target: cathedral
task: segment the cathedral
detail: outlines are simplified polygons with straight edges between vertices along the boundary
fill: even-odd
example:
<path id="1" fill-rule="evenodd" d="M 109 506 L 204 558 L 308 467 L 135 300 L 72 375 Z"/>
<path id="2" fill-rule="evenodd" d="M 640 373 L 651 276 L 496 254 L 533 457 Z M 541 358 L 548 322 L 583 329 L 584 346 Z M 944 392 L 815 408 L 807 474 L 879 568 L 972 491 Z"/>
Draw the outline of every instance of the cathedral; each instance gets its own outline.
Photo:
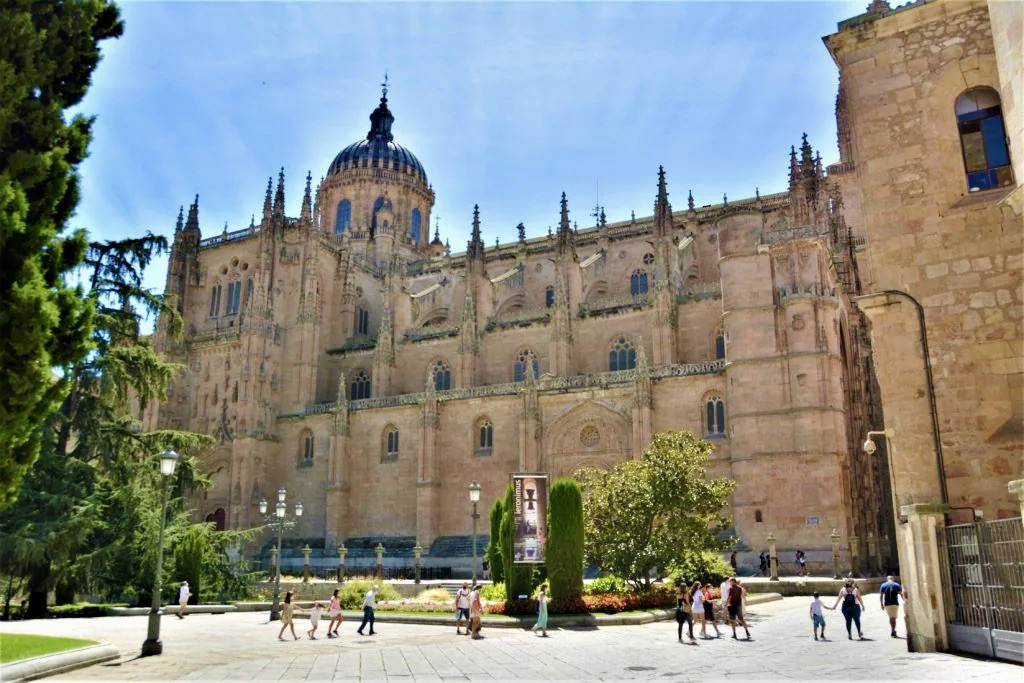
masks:
<path id="1" fill-rule="evenodd" d="M 215 435 L 221 442 L 202 457 L 216 484 L 201 502 L 203 516 L 231 529 L 258 524 L 257 502 L 283 488 L 306 509 L 294 534 L 326 548 L 372 538 L 398 549 L 418 544 L 438 552 L 470 531 L 466 486 L 478 480 L 486 503 L 502 494 L 512 471 L 568 476 L 581 466 L 608 467 L 643 454 L 655 432 L 686 429 L 714 442 L 713 472 L 738 482 L 729 510 L 741 547 L 756 555 L 773 531 L 781 550 L 804 549 L 813 562 L 831 559 L 831 531 L 836 528 L 849 548 L 862 538 L 863 554 L 883 552 L 885 498 L 877 464 L 866 460 L 858 444 L 875 407 L 865 326 L 850 300 L 858 286 L 856 254 L 863 242 L 844 221 L 841 197 L 806 138 L 789 152 L 789 191 L 703 206 L 672 208 L 666 171 L 652 172 L 653 214 L 580 228 L 571 221 L 568 198 L 561 196 L 557 230 L 531 237 L 520 224 L 515 243 L 485 247 L 485 213 L 467 206 L 472 236 L 463 252 L 453 252 L 429 226 L 434 194 L 422 162 L 397 142 L 386 87 L 364 138 L 341 149 L 315 189 L 309 174 L 297 216 L 286 209 L 283 172 L 268 184 L 261 219 L 242 230 L 202 236 L 198 200 L 179 216 L 165 290 L 185 320 L 185 335 L 178 341 L 157 330 L 160 351 L 188 368 L 174 383 L 166 402 L 149 413 L 150 426 L 165 425 Z"/>

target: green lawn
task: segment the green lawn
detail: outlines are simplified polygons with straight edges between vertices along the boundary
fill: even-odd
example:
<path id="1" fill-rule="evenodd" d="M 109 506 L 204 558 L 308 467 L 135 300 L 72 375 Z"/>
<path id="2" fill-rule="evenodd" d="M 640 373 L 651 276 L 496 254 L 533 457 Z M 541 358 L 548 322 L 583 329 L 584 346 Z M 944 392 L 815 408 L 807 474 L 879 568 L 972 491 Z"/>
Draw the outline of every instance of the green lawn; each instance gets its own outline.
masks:
<path id="1" fill-rule="evenodd" d="M 19 660 L 57 653 L 97 644 L 96 641 L 25 634 L 2 633 L 0 637 L 0 663 L 8 663 Z"/>

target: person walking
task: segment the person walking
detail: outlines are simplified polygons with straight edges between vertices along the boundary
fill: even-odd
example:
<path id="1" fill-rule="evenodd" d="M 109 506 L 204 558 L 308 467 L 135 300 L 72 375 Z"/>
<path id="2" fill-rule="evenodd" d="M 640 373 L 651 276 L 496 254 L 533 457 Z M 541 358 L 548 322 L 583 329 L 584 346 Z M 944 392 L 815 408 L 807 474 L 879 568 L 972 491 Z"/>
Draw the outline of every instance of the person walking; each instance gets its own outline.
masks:
<path id="1" fill-rule="evenodd" d="M 540 629 L 542 637 L 547 637 L 548 605 L 547 585 L 543 584 L 538 595 L 538 618 L 536 624 L 531 630 L 535 633 Z"/>
<path id="2" fill-rule="evenodd" d="M 310 628 L 307 632 L 309 639 L 316 639 L 315 634 L 318 628 L 319 620 L 321 615 L 322 607 L 320 602 L 316 601 L 309 612 L 309 618 Z"/>
<path id="3" fill-rule="evenodd" d="M 823 608 L 830 609 L 834 608 L 826 608 L 824 604 L 821 600 L 818 592 L 814 592 L 812 602 L 810 603 L 809 612 L 812 622 L 815 641 L 819 639 L 818 630 L 820 626 L 820 632 L 821 640 L 825 640 L 825 631 L 826 623 L 823 614 Z"/>
<path id="4" fill-rule="evenodd" d="M 363 620 L 356 632 L 364 636 L 363 630 L 369 623 L 369 635 L 375 635 L 374 626 L 374 615 L 376 596 L 379 589 L 378 585 L 374 584 L 364 597 L 363 610 Z"/>
<path id="5" fill-rule="evenodd" d="M 796 556 L 797 574 L 802 577 L 806 575 L 806 560 L 805 553 L 801 550 L 796 551 Z"/>
<path id="6" fill-rule="evenodd" d="M 298 636 L 295 632 L 293 620 L 294 620 L 293 591 L 287 591 L 283 603 L 281 607 L 280 618 L 282 625 L 278 636 L 279 640 L 284 641 L 283 635 L 286 629 L 290 628 L 294 640 L 298 640 Z"/>
<path id="7" fill-rule="evenodd" d="M 730 581 L 729 591 L 727 601 L 727 605 L 729 621 L 733 632 L 732 639 L 738 639 L 736 632 L 737 623 L 743 626 L 746 634 L 746 639 L 750 640 L 750 633 L 743 612 L 743 607 L 745 595 L 745 588 L 741 587 L 737 578 L 733 577 Z"/>
<path id="8" fill-rule="evenodd" d="M 178 597 L 179 609 L 177 615 L 179 619 L 184 619 L 191 594 L 188 582 L 187 580 L 181 583 Z"/>
<path id="9" fill-rule="evenodd" d="M 880 600 L 882 608 L 886 611 L 889 620 L 891 632 L 891 637 L 897 638 L 896 624 L 899 611 L 899 598 L 902 596 L 905 605 L 907 597 L 904 587 L 897 581 L 893 575 L 888 575 L 885 582 L 880 586 Z"/>
<path id="10" fill-rule="evenodd" d="M 469 596 L 470 610 L 470 621 L 471 637 L 474 639 L 480 639 L 479 631 L 482 612 L 482 604 L 480 594 L 480 585 L 474 584 Z"/>
<path id="11" fill-rule="evenodd" d="M 848 639 L 852 640 L 851 624 L 855 625 L 857 629 L 859 638 L 863 640 L 863 634 L 861 629 L 860 618 L 864 605 L 859 588 L 857 588 L 853 579 L 847 579 L 843 588 L 840 590 L 836 601 L 832 608 L 833 609 L 842 602 L 841 611 L 844 617 L 848 635 Z"/>
<path id="12" fill-rule="evenodd" d="M 759 556 L 759 572 L 761 576 L 767 576 L 769 571 L 768 562 L 768 557 L 766 552 L 762 551 Z"/>
<path id="13" fill-rule="evenodd" d="M 677 586 L 676 596 L 677 602 L 675 615 L 678 626 L 678 641 L 683 642 L 682 634 L 684 624 L 688 624 L 688 636 L 690 640 L 695 642 L 693 630 L 692 598 L 689 588 L 685 582 L 681 580 Z"/>
<path id="14" fill-rule="evenodd" d="M 727 576 L 720 585 L 720 595 L 719 599 L 722 613 L 726 613 L 728 602 L 728 596 L 731 585 L 731 579 Z"/>
<path id="15" fill-rule="evenodd" d="M 334 638 L 339 637 L 338 631 L 343 619 L 341 612 L 339 593 L 339 589 L 334 589 L 332 596 L 329 602 L 328 609 L 329 621 L 327 635 L 328 638 Z"/>
<path id="16" fill-rule="evenodd" d="M 735 550 L 731 552 L 729 562 L 732 568 L 734 574 L 738 573 L 737 562 L 737 554 Z"/>
<path id="17" fill-rule="evenodd" d="M 471 621 L 468 582 L 464 582 L 457 592 L 455 598 L 456 628 L 457 635 L 462 635 L 461 626 L 464 618 L 466 622 L 466 634 L 470 636 L 471 630 Z"/>
<path id="18" fill-rule="evenodd" d="M 703 603 L 704 599 L 701 582 L 695 581 L 691 587 L 690 591 L 691 599 L 691 617 L 694 622 L 699 620 L 701 625 L 700 638 L 707 639 L 705 611 Z"/>
<path id="19" fill-rule="evenodd" d="M 714 611 L 715 608 L 711 585 L 707 584 L 704 588 L 703 601 L 702 601 L 705 625 L 708 621 L 714 627 L 716 634 L 716 638 L 721 637 Z M 702 632 L 705 630 L 702 625 Z"/>

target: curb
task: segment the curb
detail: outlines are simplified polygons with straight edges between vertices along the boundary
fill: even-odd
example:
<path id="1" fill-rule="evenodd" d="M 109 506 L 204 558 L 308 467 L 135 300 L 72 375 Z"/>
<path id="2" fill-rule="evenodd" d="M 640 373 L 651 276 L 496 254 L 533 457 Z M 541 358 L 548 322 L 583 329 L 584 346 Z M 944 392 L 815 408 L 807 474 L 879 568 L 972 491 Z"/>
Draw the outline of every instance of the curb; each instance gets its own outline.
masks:
<path id="1" fill-rule="evenodd" d="M 101 644 L 54 654 L 32 658 L 11 663 L 0 668 L 0 678 L 5 681 L 33 680 L 66 672 L 118 658 L 120 654 L 118 650 L 109 644 Z"/>

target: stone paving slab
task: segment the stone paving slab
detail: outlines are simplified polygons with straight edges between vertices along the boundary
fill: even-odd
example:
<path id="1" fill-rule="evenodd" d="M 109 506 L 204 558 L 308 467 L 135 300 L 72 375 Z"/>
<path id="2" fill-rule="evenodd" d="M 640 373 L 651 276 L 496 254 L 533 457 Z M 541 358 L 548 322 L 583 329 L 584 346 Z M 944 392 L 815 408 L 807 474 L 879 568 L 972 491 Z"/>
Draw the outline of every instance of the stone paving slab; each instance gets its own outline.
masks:
<path id="1" fill-rule="evenodd" d="M 988 683 L 1024 680 L 1024 671 L 1017 665 L 946 654 L 908 654 L 905 640 L 889 638 L 887 620 L 876 595 L 865 597 L 864 629 L 868 640 L 847 640 L 839 612 L 827 612 L 829 641 L 815 642 L 811 637 L 807 598 L 790 598 L 750 607 L 751 642 L 724 637 L 685 645 L 676 641 L 676 623 L 662 622 L 643 625 L 553 629 L 546 639 L 520 629 L 486 629 L 480 641 L 456 635 L 453 627 L 380 623 L 379 635 L 361 637 L 353 632 L 359 623 L 346 619 L 339 639 L 277 641 L 278 623 L 267 623 L 265 614 L 193 615 L 182 621 L 174 618 L 162 620 L 163 656 L 136 658 L 146 632 L 146 617 L 75 619 L 0 623 L 0 631 L 89 637 L 111 643 L 121 654 L 121 659 L 57 676 L 67 680 L 359 680 L 366 681 L 617 680 L 728 681 L 747 680 L 967 680 Z"/>

